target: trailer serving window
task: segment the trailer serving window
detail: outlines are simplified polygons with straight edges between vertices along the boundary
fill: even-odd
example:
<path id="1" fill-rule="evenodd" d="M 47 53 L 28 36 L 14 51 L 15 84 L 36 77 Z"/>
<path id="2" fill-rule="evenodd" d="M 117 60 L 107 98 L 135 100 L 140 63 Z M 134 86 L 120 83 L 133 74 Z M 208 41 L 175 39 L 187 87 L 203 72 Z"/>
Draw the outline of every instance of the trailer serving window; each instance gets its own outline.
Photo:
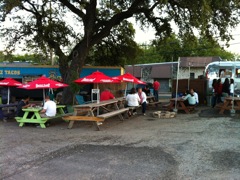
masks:
<path id="1" fill-rule="evenodd" d="M 236 78 L 240 78 L 240 69 L 236 69 Z"/>

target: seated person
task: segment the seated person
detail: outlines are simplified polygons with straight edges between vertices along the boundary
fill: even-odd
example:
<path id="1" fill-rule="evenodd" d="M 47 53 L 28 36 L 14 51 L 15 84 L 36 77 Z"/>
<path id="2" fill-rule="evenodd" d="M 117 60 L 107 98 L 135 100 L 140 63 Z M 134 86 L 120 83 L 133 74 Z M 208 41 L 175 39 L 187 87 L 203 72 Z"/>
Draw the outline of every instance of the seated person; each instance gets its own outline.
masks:
<path id="1" fill-rule="evenodd" d="M 30 98 L 28 95 L 26 96 L 20 101 L 19 102 L 17 106 L 17 113 L 16 113 L 18 117 L 23 117 L 24 113 L 25 113 L 22 109 L 29 107 L 30 107 L 30 106 L 29 102 Z"/>
<path id="2" fill-rule="evenodd" d="M 144 91 L 146 95 L 149 96 L 150 96 L 150 90 L 148 86 L 146 86 L 142 89 L 143 93 Z"/>
<path id="3" fill-rule="evenodd" d="M 182 97 L 183 100 L 185 100 L 184 103 L 186 106 L 195 106 L 196 105 L 196 101 L 195 97 L 193 93 L 189 92 L 189 90 L 187 90 L 186 93 L 187 95 Z"/>
<path id="4" fill-rule="evenodd" d="M 52 117 L 56 116 L 56 107 L 57 109 L 56 104 L 54 101 L 50 100 L 50 97 L 48 96 L 45 97 L 45 102 L 43 108 L 40 113 L 40 116 L 43 117 Z"/>
<path id="5" fill-rule="evenodd" d="M 138 94 L 137 93 L 135 88 L 132 88 L 130 92 L 126 97 L 127 107 L 138 107 L 139 105 L 140 99 Z M 133 113 L 136 114 L 136 109 L 135 110 L 134 108 Z M 129 115 L 131 116 L 130 112 Z"/>
<path id="6" fill-rule="evenodd" d="M 6 87 L 2 87 L 1 90 L 1 94 L 2 104 L 7 104 L 8 100 L 8 91 Z M 9 97 L 10 97 L 10 96 L 9 95 Z"/>
<path id="7" fill-rule="evenodd" d="M 199 100 L 197 92 L 193 89 L 191 89 L 190 92 L 191 93 L 194 95 L 196 101 L 196 105 L 199 104 Z"/>
<path id="8" fill-rule="evenodd" d="M 100 95 L 100 101 L 103 101 L 113 99 L 115 98 L 113 94 L 111 92 L 109 88 L 108 88 L 103 91 L 102 92 Z"/>

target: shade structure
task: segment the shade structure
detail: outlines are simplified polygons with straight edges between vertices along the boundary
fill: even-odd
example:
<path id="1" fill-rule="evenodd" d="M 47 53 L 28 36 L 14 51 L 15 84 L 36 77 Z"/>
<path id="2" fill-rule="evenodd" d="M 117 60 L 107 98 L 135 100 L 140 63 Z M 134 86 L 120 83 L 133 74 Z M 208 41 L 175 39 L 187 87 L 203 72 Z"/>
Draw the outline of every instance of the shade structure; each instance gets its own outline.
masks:
<path id="1" fill-rule="evenodd" d="M 45 100 L 45 89 L 50 89 L 50 88 L 54 89 L 66 87 L 69 85 L 56 81 L 52 80 L 44 76 L 41 77 L 26 84 L 24 84 L 18 87 L 18 88 L 29 89 L 27 90 L 39 89 L 43 89 L 43 97 Z"/>
<path id="2" fill-rule="evenodd" d="M 80 84 L 86 84 L 93 83 L 97 84 L 97 89 L 99 89 L 98 84 L 101 83 L 120 83 L 120 81 L 112 78 L 113 77 L 110 77 L 101 72 L 97 71 L 96 71 L 91 74 L 82 78 L 80 78 L 74 81 L 75 83 Z M 99 102 L 99 99 L 97 99 L 97 102 Z"/>
<path id="3" fill-rule="evenodd" d="M 114 79 L 111 77 L 110 77 L 99 71 L 96 71 L 91 74 L 82 78 L 80 78 L 74 81 L 74 82 L 78 84 L 82 84 L 97 83 L 95 84 L 104 83 L 119 83 L 120 81 L 116 79 Z"/>
<path id="4" fill-rule="evenodd" d="M 113 77 L 113 79 L 118 80 L 125 82 L 128 82 L 136 84 L 146 84 L 146 83 L 133 76 L 133 75 L 129 73 L 125 73 L 125 74 L 119 76 Z"/>
<path id="5" fill-rule="evenodd" d="M 6 78 L 0 81 L 0 86 L 4 86 L 8 87 L 8 99 L 7 104 L 9 104 L 10 96 L 10 87 L 19 86 L 20 86 L 23 84 L 11 78 Z"/>
<path id="6" fill-rule="evenodd" d="M 129 73 L 125 73 L 125 74 L 118 76 L 112 78 L 118 80 L 125 82 L 137 84 L 146 84 L 146 83 L 133 76 L 133 75 Z M 124 95 L 126 96 L 127 92 L 127 84 L 126 86 Z"/>

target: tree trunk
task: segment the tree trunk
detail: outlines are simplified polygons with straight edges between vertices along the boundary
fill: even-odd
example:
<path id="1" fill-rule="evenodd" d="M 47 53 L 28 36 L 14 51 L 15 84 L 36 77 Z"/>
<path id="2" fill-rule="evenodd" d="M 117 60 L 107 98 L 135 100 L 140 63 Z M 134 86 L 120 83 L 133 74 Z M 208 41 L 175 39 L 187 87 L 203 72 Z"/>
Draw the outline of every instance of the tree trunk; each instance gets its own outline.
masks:
<path id="1" fill-rule="evenodd" d="M 74 80 L 78 79 L 80 77 L 80 73 L 82 70 L 83 65 L 85 64 L 85 60 L 89 52 L 90 48 L 87 41 L 87 38 L 84 38 L 81 43 L 80 43 L 75 47 L 71 53 L 68 58 L 68 61 L 72 61 L 71 62 L 69 66 L 68 63 L 64 63 L 65 61 L 64 62 L 59 64 L 59 68 L 64 82 L 69 85 L 67 88 L 64 88 L 63 93 L 62 99 L 61 103 L 66 104 L 72 105 L 74 103 L 73 100 L 74 99 L 75 99 L 74 95 L 78 92 L 74 92 L 76 84 L 75 85 Z"/>

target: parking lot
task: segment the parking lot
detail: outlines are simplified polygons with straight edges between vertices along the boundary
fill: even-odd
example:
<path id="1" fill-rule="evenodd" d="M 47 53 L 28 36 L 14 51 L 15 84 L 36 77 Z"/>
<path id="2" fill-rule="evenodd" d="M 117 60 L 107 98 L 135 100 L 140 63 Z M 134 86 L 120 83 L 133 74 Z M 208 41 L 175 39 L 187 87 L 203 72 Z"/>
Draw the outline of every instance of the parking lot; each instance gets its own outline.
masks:
<path id="1" fill-rule="evenodd" d="M 26 126 L 20 129 L 14 119 L 7 122 L 0 122 L 0 156 L 1 178 L 4 179 L 239 179 L 240 175 L 240 145 L 239 134 L 240 122 L 238 113 L 234 118 L 228 115 L 220 116 L 211 115 L 199 117 L 201 110 L 207 109 L 211 112 L 210 107 L 198 107 L 196 111 L 190 114 L 178 113 L 176 118 L 168 119 L 163 119 L 153 118 L 151 115 L 154 110 L 148 110 L 147 116 L 137 115 L 122 122 L 117 118 L 108 119 L 102 126 L 100 131 L 95 131 L 94 127 L 91 123 L 87 122 L 76 123 L 73 129 L 67 129 L 67 123 L 60 120 L 53 121 L 48 128 L 44 129 L 38 128 L 34 126 Z"/>

